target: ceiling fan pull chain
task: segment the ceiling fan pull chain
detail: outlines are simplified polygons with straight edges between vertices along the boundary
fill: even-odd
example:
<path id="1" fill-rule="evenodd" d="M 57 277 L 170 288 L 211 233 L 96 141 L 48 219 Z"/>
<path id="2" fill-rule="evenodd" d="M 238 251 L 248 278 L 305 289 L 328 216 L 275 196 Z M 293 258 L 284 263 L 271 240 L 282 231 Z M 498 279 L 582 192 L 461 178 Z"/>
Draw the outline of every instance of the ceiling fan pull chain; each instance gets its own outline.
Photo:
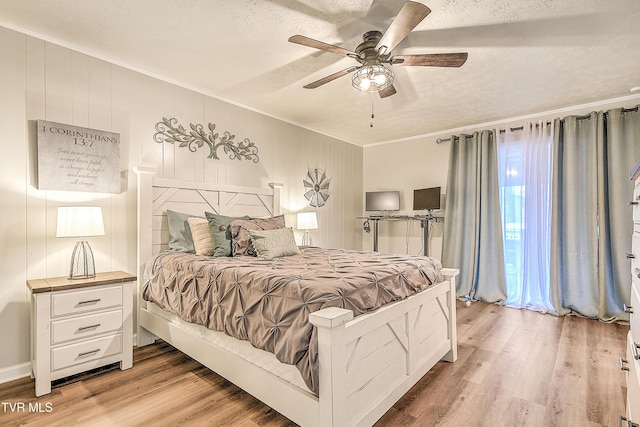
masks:
<path id="1" fill-rule="evenodd" d="M 373 101 L 374 97 L 373 92 L 370 92 L 371 113 L 371 120 L 370 125 L 371 129 L 373 127 L 374 113 L 374 105 Z"/>

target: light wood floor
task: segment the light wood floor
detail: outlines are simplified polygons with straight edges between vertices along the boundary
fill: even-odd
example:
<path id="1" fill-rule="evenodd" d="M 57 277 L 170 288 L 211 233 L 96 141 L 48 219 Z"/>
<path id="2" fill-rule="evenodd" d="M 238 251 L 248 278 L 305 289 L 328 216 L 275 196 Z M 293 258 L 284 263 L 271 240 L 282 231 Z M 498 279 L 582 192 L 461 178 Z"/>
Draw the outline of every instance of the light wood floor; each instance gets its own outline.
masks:
<path id="1" fill-rule="evenodd" d="M 627 325 L 610 324 L 574 317 L 558 317 L 474 302 L 470 307 L 458 306 L 459 359 L 455 364 L 440 362 L 379 421 L 377 426 L 615 426 L 625 409 L 625 377 L 619 366 L 619 358 L 624 355 Z M 126 371 L 113 369 L 83 376 L 54 387 L 51 394 L 35 399 L 33 380 L 27 378 L 0 385 L 0 400 L 3 404 L 0 425 L 59 426 L 83 425 L 98 426 L 173 426 L 177 425 L 238 426 L 289 426 L 293 423 L 223 379 L 163 342 L 135 350 L 133 368 Z M 11 412 L 8 403 L 24 403 L 26 412 Z M 28 412 L 28 405 L 38 405 L 43 412 Z"/>

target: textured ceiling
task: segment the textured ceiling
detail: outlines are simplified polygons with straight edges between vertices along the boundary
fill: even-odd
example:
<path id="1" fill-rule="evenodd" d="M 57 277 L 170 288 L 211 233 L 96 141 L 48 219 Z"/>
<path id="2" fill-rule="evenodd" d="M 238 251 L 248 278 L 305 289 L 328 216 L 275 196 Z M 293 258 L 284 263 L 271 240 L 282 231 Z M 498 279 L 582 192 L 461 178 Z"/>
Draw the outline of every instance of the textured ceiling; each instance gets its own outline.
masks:
<path id="1" fill-rule="evenodd" d="M 405 1 L 399 0 L 87 0 L 0 0 L 0 24 L 133 69 L 140 70 L 267 114 L 360 145 L 404 138 L 628 95 L 631 87 L 640 86 L 640 0 L 422 0 L 432 11 L 403 42 L 394 49 L 393 54 L 468 52 L 470 57 L 462 68 L 395 67 L 397 95 L 383 99 L 374 96 L 375 126 L 370 128 L 370 96 L 353 88 L 348 75 L 311 91 L 301 86 L 354 64 L 352 59 L 287 42 L 289 35 L 300 34 L 352 50 L 361 42 L 363 32 L 374 29 L 384 32 Z"/>

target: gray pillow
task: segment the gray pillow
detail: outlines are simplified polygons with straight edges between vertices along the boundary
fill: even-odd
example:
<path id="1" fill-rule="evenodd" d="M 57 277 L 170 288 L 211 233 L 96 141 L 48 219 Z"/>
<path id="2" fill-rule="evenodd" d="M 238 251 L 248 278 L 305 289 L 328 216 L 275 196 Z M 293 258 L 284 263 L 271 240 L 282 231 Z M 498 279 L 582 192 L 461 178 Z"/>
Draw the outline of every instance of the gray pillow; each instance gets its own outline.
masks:
<path id="1" fill-rule="evenodd" d="M 214 244 L 214 251 L 213 256 L 231 256 L 231 234 L 229 228 L 230 223 L 234 220 L 239 219 L 249 219 L 249 216 L 237 217 L 232 217 L 216 214 L 209 212 L 205 212 L 213 238 Z"/>
<path id="2" fill-rule="evenodd" d="M 168 248 L 170 251 L 174 251 L 194 253 L 195 249 L 192 236 L 187 221 L 188 218 L 192 217 L 203 218 L 198 216 L 169 210 L 166 211 L 167 216 L 170 240 L 169 239 Z"/>

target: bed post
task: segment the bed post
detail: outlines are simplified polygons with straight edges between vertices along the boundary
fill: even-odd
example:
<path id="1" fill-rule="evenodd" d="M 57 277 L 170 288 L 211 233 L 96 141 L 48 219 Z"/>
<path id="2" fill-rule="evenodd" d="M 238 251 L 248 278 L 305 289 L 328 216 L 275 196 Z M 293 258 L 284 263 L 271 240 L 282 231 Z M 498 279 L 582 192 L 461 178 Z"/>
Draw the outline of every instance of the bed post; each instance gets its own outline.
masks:
<path id="1" fill-rule="evenodd" d="M 136 321 L 137 336 L 136 342 L 138 347 L 155 343 L 155 336 L 145 329 L 140 326 L 140 316 L 141 308 L 146 307 L 146 303 L 141 298 L 141 290 L 144 282 L 143 275 L 146 261 L 150 259 L 152 255 L 152 204 L 153 200 L 152 183 L 153 176 L 156 170 L 155 165 L 139 165 L 132 170 L 137 174 L 137 221 L 138 225 L 137 234 L 137 272 L 138 278 L 137 282 L 138 286 L 136 296 L 137 302 Z"/>
<path id="2" fill-rule="evenodd" d="M 317 327 L 318 337 L 319 389 L 319 426 L 347 426 L 348 409 L 345 405 L 347 398 L 346 370 L 347 362 L 344 333 L 345 329 L 345 323 L 353 319 L 353 311 L 335 307 L 331 307 L 309 314 L 309 322 Z"/>
<path id="3" fill-rule="evenodd" d="M 456 311 L 456 278 L 459 274 L 459 269 L 443 268 L 441 272 L 445 280 L 449 281 L 450 285 L 449 294 L 447 300 L 449 311 L 449 320 L 448 331 L 449 337 L 451 344 L 451 350 L 442 358 L 446 361 L 451 362 L 455 362 L 457 358 L 457 331 L 456 318 L 457 320 Z"/>
<path id="4" fill-rule="evenodd" d="M 283 183 L 268 183 L 269 187 L 273 189 L 273 201 L 272 216 L 276 216 L 280 214 L 281 208 L 280 201 L 281 195 L 281 191 L 283 187 Z"/>

